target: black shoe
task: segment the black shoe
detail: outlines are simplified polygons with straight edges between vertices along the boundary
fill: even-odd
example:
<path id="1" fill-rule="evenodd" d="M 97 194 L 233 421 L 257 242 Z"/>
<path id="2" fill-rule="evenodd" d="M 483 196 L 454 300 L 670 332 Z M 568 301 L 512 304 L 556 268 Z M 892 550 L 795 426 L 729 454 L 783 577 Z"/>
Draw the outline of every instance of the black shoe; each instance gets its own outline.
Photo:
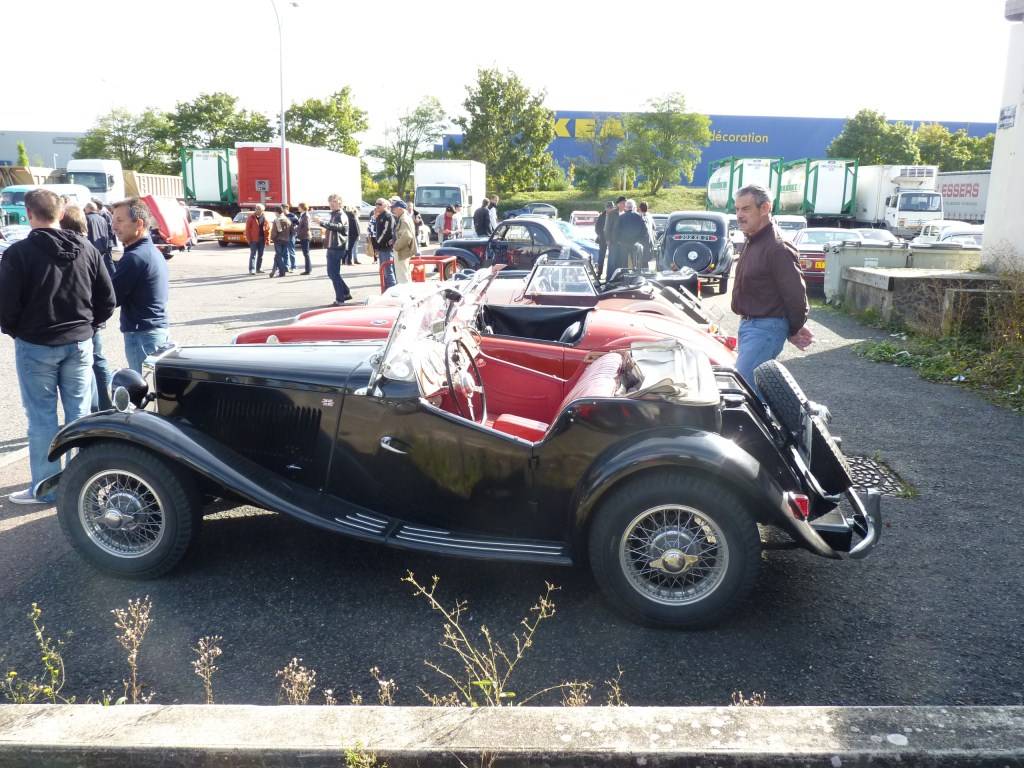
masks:
<path id="1" fill-rule="evenodd" d="M 309 275 L 311 274 L 311 270 L 306 270 L 301 273 L 304 275 Z"/>

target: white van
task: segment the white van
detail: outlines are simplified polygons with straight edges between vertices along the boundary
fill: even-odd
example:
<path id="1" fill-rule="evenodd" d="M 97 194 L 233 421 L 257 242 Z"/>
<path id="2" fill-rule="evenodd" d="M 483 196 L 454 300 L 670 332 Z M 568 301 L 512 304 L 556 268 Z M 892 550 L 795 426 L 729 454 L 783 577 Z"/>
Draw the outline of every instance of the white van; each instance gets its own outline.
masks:
<path id="1" fill-rule="evenodd" d="M 939 219 L 923 223 L 920 233 L 911 240 L 912 244 L 923 244 L 934 243 L 939 241 L 944 230 L 951 228 L 967 228 L 969 225 L 965 222 L 954 220 Z"/>
<path id="2" fill-rule="evenodd" d="M 119 161 L 106 159 L 73 159 L 68 161 L 66 173 L 69 182 L 83 185 L 88 188 L 92 196 L 107 205 L 125 199 L 126 195 L 124 177 L 122 167 Z"/>
<path id="3" fill-rule="evenodd" d="M 807 218 L 801 215 L 795 215 L 781 214 L 773 216 L 774 221 L 784 238 L 792 242 L 797 232 L 807 228 Z"/>

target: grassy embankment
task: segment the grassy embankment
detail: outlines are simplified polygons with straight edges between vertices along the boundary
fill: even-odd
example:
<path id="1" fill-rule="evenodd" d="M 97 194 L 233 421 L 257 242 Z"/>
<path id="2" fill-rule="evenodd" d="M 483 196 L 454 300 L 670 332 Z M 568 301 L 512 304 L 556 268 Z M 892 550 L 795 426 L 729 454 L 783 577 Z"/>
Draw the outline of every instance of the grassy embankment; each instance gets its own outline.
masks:
<path id="1" fill-rule="evenodd" d="M 499 211 L 515 209 L 529 202 L 541 202 L 548 203 L 557 207 L 562 218 L 568 219 L 569 213 L 576 210 L 601 211 L 607 201 L 614 201 L 620 194 L 639 201 L 646 200 L 653 213 L 668 213 L 678 210 L 704 210 L 705 191 L 703 187 L 678 187 L 664 188 L 655 196 L 646 191 L 636 189 L 628 190 L 603 190 L 597 198 L 582 190 L 570 190 L 558 192 L 525 192 L 501 198 L 499 205 Z"/>

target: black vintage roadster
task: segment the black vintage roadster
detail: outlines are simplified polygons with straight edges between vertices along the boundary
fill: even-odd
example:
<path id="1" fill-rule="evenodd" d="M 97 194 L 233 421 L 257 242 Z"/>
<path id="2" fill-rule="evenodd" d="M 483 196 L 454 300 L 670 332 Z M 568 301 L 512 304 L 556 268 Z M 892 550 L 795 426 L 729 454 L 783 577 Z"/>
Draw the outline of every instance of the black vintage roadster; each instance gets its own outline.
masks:
<path id="1" fill-rule="evenodd" d="M 862 557 L 876 544 L 882 522 L 876 494 L 862 500 L 853 490 L 845 458 L 827 428 L 825 410 L 808 402 L 781 364 L 767 363 L 757 371 L 766 406 L 732 369 L 715 369 L 702 354 L 670 341 L 597 356 L 568 381 L 481 354 L 475 330 L 459 322 L 461 294 L 449 288 L 407 304 L 387 341 L 173 348 L 149 360 L 151 384 L 130 370 L 115 374 L 115 410 L 91 415 L 64 427 L 50 447 L 51 459 L 77 449 L 62 474 L 44 481 L 40 493 L 58 487 L 58 520 L 73 545 L 92 564 L 112 575 L 157 578 L 177 565 L 198 533 L 205 504 L 217 497 L 254 505 L 375 544 L 469 557 L 566 565 L 588 562 L 606 598 L 625 614 L 646 623 L 686 628 L 718 621 L 755 583 L 762 544 L 757 523 L 781 529 L 795 545 L 827 558 Z"/>

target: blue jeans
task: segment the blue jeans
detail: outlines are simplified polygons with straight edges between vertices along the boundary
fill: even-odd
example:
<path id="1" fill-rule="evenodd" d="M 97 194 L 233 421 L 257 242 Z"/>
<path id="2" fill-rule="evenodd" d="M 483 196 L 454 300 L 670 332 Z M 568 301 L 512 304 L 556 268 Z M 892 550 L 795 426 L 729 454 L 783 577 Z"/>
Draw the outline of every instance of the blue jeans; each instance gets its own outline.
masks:
<path id="1" fill-rule="evenodd" d="M 15 344 L 17 373 L 22 401 L 27 418 L 32 487 L 60 470 L 60 462 L 50 462 L 47 458 L 48 448 L 58 430 L 57 415 L 57 403 L 58 391 L 64 410 L 64 420 L 66 424 L 89 414 L 93 384 L 92 368 L 93 360 L 92 339 L 58 346 L 39 345 L 16 339 Z"/>
<path id="2" fill-rule="evenodd" d="M 741 375 L 760 397 L 761 395 L 754 382 L 754 370 L 761 364 L 778 356 L 782 349 L 789 335 L 789 324 L 787 318 L 775 317 L 761 317 L 744 319 L 740 323 L 738 334 L 738 351 L 736 367 Z"/>
<path id="3" fill-rule="evenodd" d="M 112 378 L 112 374 L 109 363 L 103 352 L 102 338 L 99 331 L 96 331 L 92 339 L 93 347 L 93 357 L 92 370 L 95 381 L 91 401 L 91 407 L 92 411 L 107 410 L 112 408 L 110 387 Z"/>
<path id="4" fill-rule="evenodd" d="M 299 242 L 304 258 L 305 272 L 311 272 L 310 247 L 310 241 L 308 238 L 299 240 Z"/>
<path id="5" fill-rule="evenodd" d="M 351 292 L 347 285 L 341 276 L 340 269 L 346 250 L 345 248 L 328 248 L 326 253 L 327 267 L 327 273 L 333 285 L 335 296 L 335 301 L 340 302 L 344 301 L 351 297 Z"/>
<path id="6" fill-rule="evenodd" d="M 262 270 L 262 263 L 265 247 L 265 241 L 261 238 L 256 242 L 250 244 L 250 251 L 248 267 L 249 272 Z"/>
<path id="7" fill-rule="evenodd" d="M 383 250 L 378 252 L 378 256 L 381 272 L 383 276 L 385 290 L 397 284 L 397 277 L 396 273 L 394 252 L 390 250 Z"/>
<path id="8" fill-rule="evenodd" d="M 294 271 L 296 267 L 296 241 L 294 237 L 291 237 L 288 242 L 287 246 L 287 250 L 289 269 L 290 270 Z"/>
<path id="9" fill-rule="evenodd" d="M 129 367 L 138 372 L 142 373 L 142 364 L 146 357 L 152 354 L 169 341 L 169 332 L 165 327 L 150 330 L 130 332 L 124 332 L 125 350 Z"/>
<path id="10" fill-rule="evenodd" d="M 274 264 L 270 274 L 278 273 L 283 276 L 288 271 L 287 266 L 288 256 L 286 243 L 275 243 L 275 255 Z"/>

